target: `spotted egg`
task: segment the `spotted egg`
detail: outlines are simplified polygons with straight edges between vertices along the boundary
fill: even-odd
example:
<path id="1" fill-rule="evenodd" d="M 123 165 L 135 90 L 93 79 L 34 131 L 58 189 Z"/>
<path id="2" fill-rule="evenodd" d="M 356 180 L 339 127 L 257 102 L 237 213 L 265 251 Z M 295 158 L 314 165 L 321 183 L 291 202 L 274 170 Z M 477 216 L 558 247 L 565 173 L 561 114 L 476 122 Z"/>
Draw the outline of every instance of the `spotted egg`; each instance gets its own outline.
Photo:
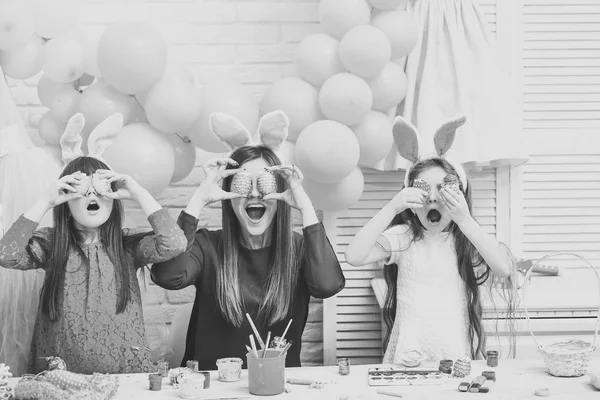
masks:
<path id="1" fill-rule="evenodd" d="M 248 196 L 252 189 L 252 178 L 250 174 L 246 171 L 241 171 L 233 176 L 231 187 L 231 191 L 235 193 L 239 194 L 243 196 Z"/>
<path id="2" fill-rule="evenodd" d="M 430 194 L 431 190 L 430 186 L 425 180 L 421 179 L 415 179 L 413 185 L 414 188 L 417 188 L 422 190 Z"/>
<path id="3" fill-rule="evenodd" d="M 275 174 L 270 171 L 266 170 L 258 176 L 258 189 L 262 195 L 266 195 L 277 192 L 277 183 Z"/>
<path id="4" fill-rule="evenodd" d="M 92 176 L 92 184 L 95 190 L 98 194 L 102 195 L 109 192 L 113 192 L 110 184 L 107 179 L 100 178 L 95 172 Z"/>

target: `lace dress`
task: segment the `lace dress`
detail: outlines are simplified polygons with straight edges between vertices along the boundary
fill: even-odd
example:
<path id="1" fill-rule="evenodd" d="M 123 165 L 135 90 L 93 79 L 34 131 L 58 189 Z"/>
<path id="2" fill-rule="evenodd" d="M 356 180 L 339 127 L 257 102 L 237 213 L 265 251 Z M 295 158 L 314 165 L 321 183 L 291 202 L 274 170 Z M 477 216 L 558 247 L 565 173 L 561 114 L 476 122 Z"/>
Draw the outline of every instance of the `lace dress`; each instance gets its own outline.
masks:
<path id="1" fill-rule="evenodd" d="M 103 245 L 98 243 L 80 245 L 82 253 L 72 250 L 67 263 L 64 289 L 61 294 L 60 319 L 54 322 L 38 311 L 31 351 L 30 372 L 36 373 L 44 369 L 46 363 L 41 357 L 58 356 L 65 360 L 70 371 L 87 374 L 95 373 L 133 373 L 151 371 L 152 365 L 149 352 L 137 348 L 148 348 L 145 333 L 140 291 L 135 271 L 144 264 L 165 261 L 185 251 L 187 241 L 183 233 L 164 208 L 148 217 L 154 234 L 144 236 L 129 249 L 127 263 L 132 279 L 130 290 L 131 299 L 123 313 L 116 314 L 117 288 L 113 266 Z M 0 265 L 6 268 L 25 270 L 35 268 L 26 251 L 29 240 L 38 225 L 21 215 L 0 241 Z M 37 231 L 46 237 L 50 233 L 50 228 Z M 42 250 L 34 246 L 33 251 L 40 255 Z M 88 259 L 89 267 L 83 257 Z"/>
<path id="2" fill-rule="evenodd" d="M 423 239 L 413 242 L 410 231 L 403 224 L 386 230 L 383 235 L 390 243 L 392 254 L 388 264 L 398 264 L 397 295 L 397 309 L 388 347 L 384 357 L 383 363 L 397 363 L 405 351 L 417 350 L 424 354 L 427 360 L 434 361 L 470 356 L 470 345 L 468 341 L 468 309 L 464 282 L 459 275 L 453 237 L 448 233 L 432 235 L 425 234 Z"/>

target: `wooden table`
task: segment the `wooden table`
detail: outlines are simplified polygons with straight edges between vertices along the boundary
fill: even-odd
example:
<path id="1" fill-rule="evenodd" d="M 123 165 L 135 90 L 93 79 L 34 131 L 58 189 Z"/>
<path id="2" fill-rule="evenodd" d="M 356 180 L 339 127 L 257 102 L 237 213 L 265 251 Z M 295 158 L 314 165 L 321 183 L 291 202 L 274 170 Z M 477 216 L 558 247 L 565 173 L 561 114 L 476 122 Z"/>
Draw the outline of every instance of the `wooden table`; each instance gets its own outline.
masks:
<path id="1" fill-rule="evenodd" d="M 489 393 L 464 393 L 457 390 L 459 383 L 468 379 L 450 378 L 445 384 L 432 386 L 387 386 L 402 395 L 403 399 L 469 399 L 489 400 L 542 399 L 534 394 L 535 388 L 548 388 L 550 392 L 549 400 L 563 399 L 567 400 L 600 399 L 600 392 L 589 384 L 589 377 L 567 378 L 552 377 L 547 373 L 541 358 L 529 360 L 502 360 L 499 366 L 495 368 L 487 367 L 484 361 L 477 361 L 472 364 L 473 377 L 485 370 L 496 370 L 497 381 Z M 377 394 L 378 387 L 369 387 L 367 380 L 367 370 L 370 366 L 351 366 L 349 376 L 338 376 L 337 367 L 310 367 L 286 369 L 286 378 L 296 378 L 326 381 L 325 387 L 321 389 L 310 389 L 306 386 L 286 385 L 290 392 L 270 397 L 274 399 L 359 400 L 375 399 L 392 400 L 398 397 Z M 167 379 L 163 379 L 163 387 L 161 391 L 149 391 L 148 374 L 133 374 L 131 375 L 119 375 L 120 387 L 114 400 L 128 400 L 141 399 L 148 400 L 179 399 L 178 391 L 169 384 Z M 211 388 L 197 399 L 256 399 L 260 397 L 248 395 L 247 380 L 247 371 L 243 370 L 241 381 L 233 383 L 218 382 L 216 372 L 211 373 Z M 590 371 L 600 371 L 600 357 L 592 361 Z M 18 379 L 12 378 L 8 384 L 14 386 Z"/>

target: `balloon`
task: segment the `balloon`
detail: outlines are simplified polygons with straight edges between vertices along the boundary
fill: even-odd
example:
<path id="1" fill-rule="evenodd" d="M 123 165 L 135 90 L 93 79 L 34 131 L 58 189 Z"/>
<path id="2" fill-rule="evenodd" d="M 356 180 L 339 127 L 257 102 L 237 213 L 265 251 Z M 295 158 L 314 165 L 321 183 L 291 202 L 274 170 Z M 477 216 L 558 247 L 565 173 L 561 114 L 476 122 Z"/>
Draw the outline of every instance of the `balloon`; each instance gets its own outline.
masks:
<path id="1" fill-rule="evenodd" d="M 40 136 L 43 141 L 49 144 L 58 145 L 60 142 L 60 138 L 64 132 L 66 127 L 66 123 L 57 119 L 53 116 L 51 112 L 46 112 L 39 121 L 38 127 L 38 131 Z"/>
<path id="2" fill-rule="evenodd" d="M 73 84 L 69 83 L 59 83 L 54 81 L 44 73 L 38 81 L 37 90 L 38 96 L 40 100 L 43 105 L 50 108 L 53 98 L 57 93 L 65 89 L 69 89 L 73 90 Z"/>
<path id="3" fill-rule="evenodd" d="M 53 38 L 74 28 L 78 21 L 80 21 L 80 2 L 77 0 L 32 0 L 31 8 L 35 22 L 35 31 L 40 36 L 48 39 Z"/>
<path id="4" fill-rule="evenodd" d="M 77 111 L 79 105 L 80 93 L 72 87 L 58 91 L 53 97 L 50 107 L 50 111 L 55 118 L 66 123 Z"/>
<path id="5" fill-rule="evenodd" d="M 405 11 L 396 10 L 379 13 L 373 17 L 372 25 L 383 31 L 390 41 L 391 45 L 391 58 L 395 59 L 403 57 L 410 53 L 416 44 L 420 33 L 419 27 L 411 14 Z"/>
<path id="6" fill-rule="evenodd" d="M 23 6 L 22 1 L 6 1 L 0 1 L 0 50 L 9 51 L 15 50 L 22 46 L 31 38 L 34 33 L 34 22 L 32 17 Z"/>
<path id="7" fill-rule="evenodd" d="M 357 167 L 345 178 L 339 182 L 331 183 L 323 183 L 307 180 L 303 181 L 303 186 L 309 196 L 315 207 L 324 211 L 340 211 L 348 209 L 357 203 L 361 198 L 364 188 L 364 177 L 362 171 Z"/>
<path id="8" fill-rule="evenodd" d="M 98 65 L 98 48 L 101 37 L 105 33 L 106 28 L 97 29 L 93 30 L 90 28 L 84 30 L 79 36 L 79 40 L 85 50 L 85 68 L 84 70 L 86 74 L 96 77 L 100 77 L 101 75 Z"/>
<path id="9" fill-rule="evenodd" d="M 299 44 L 296 50 L 295 57 L 295 66 L 300 77 L 315 86 L 320 87 L 327 79 L 336 74 L 345 71 L 339 57 L 339 41 L 332 36 L 322 33 L 316 33 L 305 37 Z"/>
<path id="10" fill-rule="evenodd" d="M 318 12 L 319 21 L 323 26 L 326 31 L 335 37 L 341 38 L 352 28 L 359 25 L 369 24 L 371 19 L 371 8 L 365 0 L 322 0 L 319 5 Z"/>
<path id="11" fill-rule="evenodd" d="M 250 93 L 240 84 L 234 81 L 227 79 L 216 79 L 204 86 L 200 97 L 203 105 L 199 117 L 189 129 L 180 133 L 188 136 L 198 148 L 211 152 L 225 152 L 229 149 L 210 131 L 209 124 L 209 119 L 212 112 L 219 112 L 231 114 L 241 121 L 251 134 L 255 133 L 258 125 L 259 115 L 258 106 L 254 96 Z"/>
<path id="12" fill-rule="evenodd" d="M 328 118 L 349 125 L 357 124 L 367 113 L 372 108 L 373 96 L 368 84 L 362 79 L 354 75 L 347 73 L 342 73 L 333 76 L 324 83 L 319 94 L 319 104 L 324 115 Z"/>
<path id="13" fill-rule="evenodd" d="M 402 68 L 398 65 L 394 63 L 388 63 L 378 75 L 368 82 L 373 94 L 373 109 L 385 112 L 391 108 L 396 106 L 405 98 L 407 85 L 406 80 L 406 76 Z"/>
<path id="14" fill-rule="evenodd" d="M 133 97 L 124 94 L 117 91 L 108 85 L 101 83 L 95 83 L 84 90 L 79 99 L 79 111 L 84 115 L 86 122 L 86 130 L 90 130 L 97 126 L 98 124 L 111 115 L 118 112 L 123 114 L 124 120 L 124 125 L 134 122 L 139 106 Z"/>
<path id="15" fill-rule="evenodd" d="M 157 30 L 141 22 L 133 22 L 131 23 L 118 23 L 108 28 L 101 37 L 98 47 L 98 64 L 100 72 L 109 84 L 124 93 L 132 94 L 147 90 L 160 79 L 166 69 L 167 51 L 166 44 Z"/>
<path id="16" fill-rule="evenodd" d="M 176 183 L 186 178 L 190 174 L 194 167 L 196 160 L 196 148 L 189 138 L 187 136 L 181 137 L 178 135 L 167 135 L 173 147 L 174 155 L 174 171 L 169 183 Z"/>
<path id="17" fill-rule="evenodd" d="M 389 40 L 385 34 L 379 29 L 370 25 L 362 25 L 353 28 L 343 37 L 340 43 L 340 59 L 345 68 L 350 72 L 363 77 L 372 77 L 379 73 L 386 64 L 390 62 L 391 52 L 391 45 Z"/>
<path id="18" fill-rule="evenodd" d="M 367 115 L 360 123 L 353 128 L 355 134 L 360 146 L 360 154 L 359 165 L 365 167 L 371 167 L 375 164 L 380 161 L 388 155 L 393 145 L 392 124 L 387 115 L 380 112 L 370 111 Z"/>
<path id="19" fill-rule="evenodd" d="M 296 163 L 295 158 L 295 144 L 287 140 L 282 143 L 282 144 L 278 152 L 278 155 L 283 165 L 284 164 L 292 164 L 292 165 Z"/>
<path id="20" fill-rule="evenodd" d="M 111 145 L 105 150 L 103 157 L 114 171 L 129 175 L 155 197 L 165 190 L 173 175 L 175 162 L 174 157 L 174 152 L 167 136 L 161 133 L 148 124 L 144 123 L 127 124 L 120 133 L 114 139 Z"/>
<path id="21" fill-rule="evenodd" d="M 372 6 L 377 9 L 382 10 L 389 10 L 397 8 L 403 4 L 405 0 L 367 0 L 371 6 Z"/>
<path id="22" fill-rule="evenodd" d="M 42 52 L 45 40 L 34 34 L 28 42 L 16 50 L 8 52 L 4 51 L 0 51 L 0 64 L 4 71 L 5 75 L 15 79 L 28 79 L 39 73 L 42 67 Z"/>
<path id="23" fill-rule="evenodd" d="M 357 165 L 360 154 L 359 144 L 353 132 L 347 127 L 338 122 L 327 120 L 322 120 L 313 123 L 304 129 L 298 138 L 295 148 L 295 155 L 296 163 L 303 172 L 307 179 L 322 183 L 337 182 L 348 176 Z"/>
<path id="24" fill-rule="evenodd" d="M 152 87 L 145 100 L 144 105 L 148 121 L 157 129 L 165 133 L 174 133 L 183 131 L 189 128 L 196 121 L 200 114 L 201 104 L 199 97 L 194 87 L 190 84 L 179 79 L 169 78 L 164 78 Z"/>
<path id="25" fill-rule="evenodd" d="M 263 98 L 261 105 L 261 114 L 265 114 L 272 111 L 281 110 L 285 112 L 290 122 L 288 140 L 294 142 L 302 130 L 311 123 L 323 118 L 319 108 L 318 95 L 318 91 L 308 83 L 298 78 L 291 77 L 287 77 L 279 80 L 272 84 L 267 90 Z"/>
<path id="26" fill-rule="evenodd" d="M 60 83 L 74 82 L 83 75 L 85 66 L 85 50 L 75 38 L 67 35 L 63 35 L 50 40 L 45 45 L 43 50 L 42 67 L 45 73 L 53 80 Z"/>
<path id="27" fill-rule="evenodd" d="M 178 79 L 182 81 L 187 84 L 197 87 L 197 79 L 196 75 L 194 71 L 191 67 L 175 62 L 168 62 L 163 78 L 167 78 Z"/>

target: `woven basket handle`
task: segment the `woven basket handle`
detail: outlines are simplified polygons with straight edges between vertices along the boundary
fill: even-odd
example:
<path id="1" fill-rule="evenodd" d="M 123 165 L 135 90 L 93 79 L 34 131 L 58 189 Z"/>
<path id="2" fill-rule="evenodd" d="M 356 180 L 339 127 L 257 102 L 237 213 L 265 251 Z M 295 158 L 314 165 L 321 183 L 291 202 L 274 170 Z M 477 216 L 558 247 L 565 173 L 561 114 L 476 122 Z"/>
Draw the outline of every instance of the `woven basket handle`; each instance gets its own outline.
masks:
<path id="1" fill-rule="evenodd" d="M 529 316 L 526 299 L 527 289 L 529 280 L 534 268 L 545 260 L 557 256 L 565 255 L 572 256 L 582 261 L 593 270 L 595 274 L 597 279 L 599 292 L 600 292 L 600 276 L 597 270 L 589 261 L 582 257 L 576 254 L 572 253 L 554 253 L 545 256 L 539 260 L 530 268 L 528 270 L 525 276 L 525 283 L 523 287 L 523 302 L 525 314 L 529 331 L 538 349 L 542 347 L 537 340 L 531 328 L 531 322 Z M 598 315 L 596 319 L 596 324 L 593 345 L 595 348 L 600 322 L 600 306 L 599 304 Z"/>

